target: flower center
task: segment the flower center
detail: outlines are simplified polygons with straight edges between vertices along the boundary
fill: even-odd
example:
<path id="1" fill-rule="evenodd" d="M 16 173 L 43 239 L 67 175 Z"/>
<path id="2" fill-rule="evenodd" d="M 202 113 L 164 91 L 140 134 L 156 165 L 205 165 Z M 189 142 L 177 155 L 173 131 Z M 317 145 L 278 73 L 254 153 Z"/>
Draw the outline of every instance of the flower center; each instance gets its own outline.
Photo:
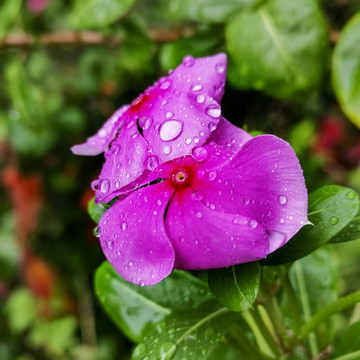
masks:
<path id="1" fill-rule="evenodd" d="M 173 173 L 172 176 L 172 181 L 179 185 L 185 184 L 187 181 L 189 177 L 189 173 L 184 169 L 179 169 L 181 170 L 177 170 L 177 172 Z"/>

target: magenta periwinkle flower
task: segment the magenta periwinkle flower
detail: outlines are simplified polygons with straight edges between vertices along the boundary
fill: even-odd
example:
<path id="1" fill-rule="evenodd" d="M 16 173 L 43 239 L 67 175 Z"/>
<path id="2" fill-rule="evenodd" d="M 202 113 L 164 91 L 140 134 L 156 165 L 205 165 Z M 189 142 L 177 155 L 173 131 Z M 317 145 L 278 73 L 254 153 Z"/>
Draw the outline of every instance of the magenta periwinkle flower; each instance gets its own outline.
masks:
<path id="1" fill-rule="evenodd" d="M 206 269 L 223 267 L 262 259 L 286 243 L 307 221 L 307 192 L 299 161 L 288 143 L 272 135 L 262 135 L 254 138 L 246 132 L 234 126 L 222 117 L 219 103 L 222 97 L 225 78 L 226 58 L 224 53 L 216 56 L 195 60 L 191 57 L 185 57 L 182 64 L 166 78 L 162 78 L 131 104 L 118 110 L 95 135 L 84 144 L 75 146 L 72 150 L 77 154 L 92 155 L 105 152 L 106 161 L 96 185 L 96 196 L 98 201 L 118 200 L 103 214 L 99 224 L 100 242 L 105 255 L 114 268 L 127 280 L 138 285 L 154 285 L 169 275 L 173 269 Z"/>

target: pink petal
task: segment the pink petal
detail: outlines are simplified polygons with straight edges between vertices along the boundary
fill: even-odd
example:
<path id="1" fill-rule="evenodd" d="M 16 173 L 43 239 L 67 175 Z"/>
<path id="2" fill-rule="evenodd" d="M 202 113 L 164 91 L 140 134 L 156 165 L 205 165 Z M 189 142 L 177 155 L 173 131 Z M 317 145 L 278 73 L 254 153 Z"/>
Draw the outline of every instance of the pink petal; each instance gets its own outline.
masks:
<path id="1" fill-rule="evenodd" d="M 78 145 L 72 146 L 71 150 L 74 154 L 79 155 L 91 156 L 100 154 L 106 150 L 113 139 L 120 126 L 122 125 L 121 121 L 119 120 L 125 112 L 129 107 L 127 104 L 116 111 L 104 124 L 95 135 L 89 138 L 85 143 Z"/>
<path id="2" fill-rule="evenodd" d="M 152 148 L 154 155 L 158 156 L 161 163 L 189 154 L 193 147 L 202 145 L 216 128 L 221 116 L 221 111 L 219 103 L 223 94 L 226 74 L 226 54 L 219 54 L 214 56 L 196 59 L 185 57 L 182 63 L 167 77 L 162 78 L 150 91 L 146 102 L 138 110 L 144 136 Z"/>
<path id="3" fill-rule="evenodd" d="M 207 141 L 207 143 L 215 142 L 218 145 L 223 146 L 227 150 L 229 150 L 235 153 L 240 150 L 243 145 L 248 141 L 254 137 L 248 133 L 240 128 L 235 126 L 225 119 L 226 118 L 221 117 L 217 127 L 215 131 L 213 131 Z"/>
<path id="4" fill-rule="evenodd" d="M 99 224 L 100 240 L 103 251 L 108 260 L 118 273 L 126 280 L 139 285 L 154 285 L 169 275 L 173 268 L 174 260 L 174 250 L 165 231 L 164 220 L 164 214 L 172 192 L 165 182 L 145 187 L 129 194 L 125 199 L 119 201 L 110 208 L 102 217 Z"/>
<path id="5" fill-rule="evenodd" d="M 204 191 L 204 201 L 207 206 L 214 204 L 218 210 L 235 214 L 239 214 L 255 220 L 268 232 L 270 243 L 270 252 L 275 250 L 289 240 L 307 221 L 307 192 L 303 175 L 299 162 L 294 152 L 288 143 L 272 135 L 262 135 L 254 138 L 245 143 L 240 151 L 234 155 L 225 153 L 221 148 L 214 145 L 207 147 L 208 152 L 212 154 L 207 162 L 200 164 L 199 170 L 202 175 L 201 181 L 194 187 L 195 191 Z"/>
<path id="6" fill-rule="evenodd" d="M 206 206 L 199 197 L 194 196 L 193 190 L 189 188 L 184 192 L 177 192 L 171 200 L 165 222 L 166 228 L 176 253 L 175 267 L 182 269 L 206 269 L 223 267 L 246 262 L 254 261 L 265 257 L 267 253 L 269 244 L 268 237 L 264 229 L 253 219 L 237 214 L 226 213 Z"/>

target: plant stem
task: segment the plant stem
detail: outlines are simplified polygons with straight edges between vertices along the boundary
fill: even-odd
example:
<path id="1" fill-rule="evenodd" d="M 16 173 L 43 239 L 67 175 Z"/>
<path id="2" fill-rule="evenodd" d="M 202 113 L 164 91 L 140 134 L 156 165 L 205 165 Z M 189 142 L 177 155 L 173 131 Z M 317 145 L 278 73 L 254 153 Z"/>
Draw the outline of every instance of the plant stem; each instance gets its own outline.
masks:
<path id="1" fill-rule="evenodd" d="M 339 357 L 332 359 L 335 360 L 358 360 L 360 357 L 360 350 L 358 351 L 357 351 L 343 355 Z"/>
<path id="2" fill-rule="evenodd" d="M 318 325 L 325 320 L 330 316 L 335 313 L 343 310 L 359 302 L 360 302 L 360 291 L 358 291 L 343 297 L 337 300 L 331 304 L 323 308 L 316 313 L 301 327 L 300 331 L 299 340 L 304 339 L 310 333 L 315 330 Z"/>

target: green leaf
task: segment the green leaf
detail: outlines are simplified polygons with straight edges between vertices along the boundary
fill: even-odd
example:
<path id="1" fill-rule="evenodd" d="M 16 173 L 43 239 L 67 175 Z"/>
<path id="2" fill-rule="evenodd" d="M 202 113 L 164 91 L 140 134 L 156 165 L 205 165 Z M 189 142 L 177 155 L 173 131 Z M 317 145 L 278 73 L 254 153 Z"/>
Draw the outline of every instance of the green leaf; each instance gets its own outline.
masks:
<path id="1" fill-rule="evenodd" d="M 344 112 L 354 124 L 360 127 L 360 49 L 359 45 L 360 41 L 360 11 L 348 22 L 343 30 L 334 50 L 332 65 L 332 77 L 333 87 L 342 109 Z"/>
<path id="2" fill-rule="evenodd" d="M 37 316 L 37 308 L 36 299 L 32 293 L 28 289 L 24 288 L 20 288 L 12 292 L 9 298 L 5 307 L 5 311 L 7 315 L 10 329 L 14 334 L 18 334 L 26 329 L 36 320 Z"/>
<path id="3" fill-rule="evenodd" d="M 327 38 L 325 21 L 317 3 L 312 0 L 300 0 L 296 1 L 280 0 L 268 0 L 260 7 L 255 10 L 242 12 L 232 18 L 226 27 L 226 43 L 228 51 L 232 58 L 229 64 L 229 78 L 234 86 L 244 89 L 257 89 L 278 98 L 285 99 L 296 99 L 301 98 L 318 88 L 323 74 L 327 51 Z"/>
<path id="4" fill-rule="evenodd" d="M 205 56 L 210 54 L 216 52 L 216 46 L 222 43 L 222 34 L 217 27 L 204 32 L 199 32 L 192 36 L 180 38 L 179 40 L 164 45 L 161 50 L 160 57 L 161 66 L 166 70 L 173 69 L 180 64 L 184 56 L 189 55 L 189 54 L 198 57 Z"/>
<path id="5" fill-rule="evenodd" d="M 332 238 L 331 238 L 329 242 L 332 243 L 337 243 L 351 241 L 360 239 L 360 210 L 359 213 L 351 220 L 347 226 L 338 233 Z"/>
<path id="6" fill-rule="evenodd" d="M 146 332 L 147 326 L 154 324 L 162 319 L 172 311 L 182 311 L 198 307 L 201 303 L 213 298 L 207 288 L 206 284 L 188 273 L 175 271 L 167 278 L 155 286 L 145 287 L 140 287 L 124 280 L 113 268 L 108 262 L 104 262 L 98 269 L 95 276 L 95 287 L 96 293 L 101 303 L 109 316 L 126 335 L 135 342 L 140 342 Z"/>
<path id="7" fill-rule="evenodd" d="M 195 310 L 170 314 L 162 321 L 158 323 L 153 331 L 145 338 L 143 342 L 136 347 L 132 356 L 132 360 L 148 359 L 153 360 L 163 359 L 180 360 L 188 357 L 197 360 L 207 359 L 210 353 L 221 338 L 227 331 L 237 318 L 236 314 L 225 308 L 219 308 L 218 303 L 210 302 Z"/>
<path id="8" fill-rule="evenodd" d="M 251 307 L 256 298 L 258 291 L 260 280 L 260 271 L 258 262 L 253 262 L 251 263 L 243 264 L 226 268 L 210 270 L 208 274 L 208 284 L 211 291 L 219 302 L 228 308 L 233 311 L 241 312 Z"/>
<path id="9" fill-rule="evenodd" d="M 348 355 L 348 357 L 343 359 L 350 359 L 348 360 L 355 359 L 360 359 L 360 343 L 359 339 L 360 329 L 360 319 L 358 321 L 349 326 L 349 328 L 344 331 L 341 335 L 339 339 L 334 343 L 334 351 L 330 359 L 334 359 L 343 355 Z"/>
<path id="10" fill-rule="evenodd" d="M 267 265 L 281 264 L 293 261 L 302 257 L 310 253 L 320 246 L 328 242 L 348 226 L 360 210 L 359 196 L 351 189 L 335 185 L 329 185 L 319 189 L 309 195 L 308 218 L 313 225 L 306 225 L 285 245 L 270 255 L 260 263 Z"/>
<path id="11" fill-rule="evenodd" d="M 224 0 L 220 1 L 216 0 L 162 0 L 163 11 L 168 14 L 170 18 L 178 20 L 189 20 L 206 23 L 223 23 L 235 12 L 257 6 L 265 0 Z"/>
<path id="12" fill-rule="evenodd" d="M 22 2 L 22 0 L 4 0 L 1 2 L 0 9 L 0 39 L 5 35 L 7 30 L 14 22 L 20 10 Z"/>
<path id="13" fill-rule="evenodd" d="M 128 12 L 137 0 L 90 0 L 86 1 L 80 0 L 74 0 L 75 2 L 71 17 L 71 22 L 75 28 L 99 28 L 104 27 L 114 22 Z"/>
<path id="14" fill-rule="evenodd" d="M 95 197 L 91 199 L 88 204 L 88 212 L 91 218 L 94 222 L 98 224 L 100 220 L 100 219 L 105 212 L 106 210 L 107 209 L 95 203 Z"/>

